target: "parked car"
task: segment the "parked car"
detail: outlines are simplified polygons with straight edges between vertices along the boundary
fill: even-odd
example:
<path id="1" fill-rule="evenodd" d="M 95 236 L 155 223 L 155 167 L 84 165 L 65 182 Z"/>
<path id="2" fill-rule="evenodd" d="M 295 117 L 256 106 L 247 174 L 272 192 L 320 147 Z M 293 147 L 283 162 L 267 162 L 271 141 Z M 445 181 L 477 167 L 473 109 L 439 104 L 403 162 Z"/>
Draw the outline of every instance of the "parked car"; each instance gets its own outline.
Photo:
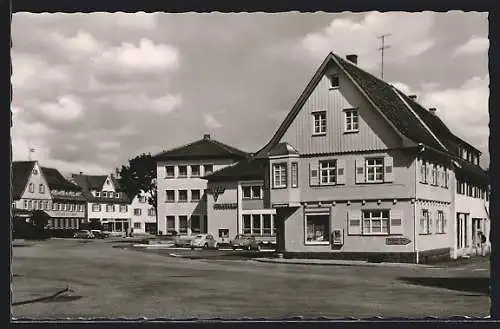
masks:
<path id="1" fill-rule="evenodd" d="M 177 236 L 174 241 L 174 246 L 177 247 L 190 247 L 191 245 L 191 240 L 196 236 L 184 235 L 180 235 L 182 236 Z"/>
<path id="2" fill-rule="evenodd" d="M 94 239 L 95 237 L 93 233 L 91 231 L 87 230 L 78 230 L 73 236 L 74 238 L 83 239 Z"/>
<path id="3" fill-rule="evenodd" d="M 217 242 L 211 234 L 198 234 L 191 240 L 190 245 L 191 249 L 199 248 L 212 249 L 218 249 Z"/>
<path id="4" fill-rule="evenodd" d="M 91 230 L 91 232 L 95 237 L 99 239 L 108 238 L 110 235 L 110 233 L 106 231 L 98 230 Z"/>
<path id="5" fill-rule="evenodd" d="M 254 236 L 241 236 L 237 235 L 234 239 L 230 241 L 230 245 L 233 250 L 239 249 L 250 250 L 260 250 L 261 248 L 260 241 L 256 240 Z"/>

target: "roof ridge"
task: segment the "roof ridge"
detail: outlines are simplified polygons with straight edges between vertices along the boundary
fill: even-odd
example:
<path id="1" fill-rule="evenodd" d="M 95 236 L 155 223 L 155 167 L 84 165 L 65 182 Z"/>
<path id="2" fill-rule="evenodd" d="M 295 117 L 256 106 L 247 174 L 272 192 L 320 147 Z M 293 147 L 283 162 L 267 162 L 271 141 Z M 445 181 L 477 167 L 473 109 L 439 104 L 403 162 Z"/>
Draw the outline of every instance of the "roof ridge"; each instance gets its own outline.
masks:
<path id="1" fill-rule="evenodd" d="M 153 156 L 154 157 L 159 156 L 165 153 L 178 150 L 192 145 L 203 141 L 203 139 L 199 139 L 192 142 L 181 145 L 182 146 L 175 147 L 171 149 L 165 150 Z"/>
<path id="2" fill-rule="evenodd" d="M 205 141 L 214 143 L 219 146 L 225 149 L 231 153 L 235 153 L 235 150 L 237 153 L 241 153 L 247 155 L 248 155 L 248 152 L 243 151 L 237 148 L 233 147 L 229 145 L 214 139 L 209 139 Z"/>

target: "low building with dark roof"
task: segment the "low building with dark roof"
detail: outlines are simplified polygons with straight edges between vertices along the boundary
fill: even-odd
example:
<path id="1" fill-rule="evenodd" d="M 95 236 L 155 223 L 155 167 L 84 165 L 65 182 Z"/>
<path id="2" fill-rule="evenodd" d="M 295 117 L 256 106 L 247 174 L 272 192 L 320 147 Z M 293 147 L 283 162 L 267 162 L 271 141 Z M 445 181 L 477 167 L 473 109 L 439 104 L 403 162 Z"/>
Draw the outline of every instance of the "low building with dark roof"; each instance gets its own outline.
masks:
<path id="1" fill-rule="evenodd" d="M 262 184 L 259 207 L 275 212 L 271 233 L 276 229 L 278 249 L 288 257 L 321 257 L 395 260 L 413 262 L 424 262 L 434 258 L 453 258 L 476 252 L 490 241 L 480 244 L 481 233 L 488 238 L 490 221 L 487 211 L 489 177 L 479 165 L 481 152 L 452 132 L 440 118 L 436 110 L 423 108 L 413 95 L 408 95 L 357 66 L 357 56 L 349 56 L 346 60 L 331 52 L 317 70 L 292 108 L 268 143 L 251 157 L 206 176 L 209 188 L 207 208 L 219 210 L 208 222 L 219 222 L 223 209 L 228 215 L 230 210 L 235 234 L 263 234 L 263 217 L 251 217 L 257 203 L 252 201 L 252 188 L 249 194 L 251 203 L 244 204 L 242 186 L 254 179 Z M 243 216 L 246 207 L 250 216 Z"/>
<path id="2" fill-rule="evenodd" d="M 248 157 L 250 154 L 218 141 L 205 134 L 202 139 L 160 153 L 154 156 L 157 162 L 157 191 L 158 205 L 157 209 L 158 219 L 158 234 L 171 234 L 175 232 L 181 234 L 191 234 L 203 232 L 207 232 L 207 212 L 205 198 L 205 191 L 207 187 L 207 183 L 202 177 Z"/>

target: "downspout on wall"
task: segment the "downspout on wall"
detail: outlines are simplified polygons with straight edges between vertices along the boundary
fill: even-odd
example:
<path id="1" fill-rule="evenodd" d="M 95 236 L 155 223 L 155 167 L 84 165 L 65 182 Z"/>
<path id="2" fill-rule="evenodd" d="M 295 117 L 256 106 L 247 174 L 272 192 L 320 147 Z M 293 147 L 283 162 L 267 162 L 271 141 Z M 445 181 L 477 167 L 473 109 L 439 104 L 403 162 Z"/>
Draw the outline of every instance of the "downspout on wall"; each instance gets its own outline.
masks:
<path id="1" fill-rule="evenodd" d="M 415 170 L 414 172 L 415 176 L 414 183 L 415 183 L 414 188 L 414 200 L 415 200 L 413 204 L 414 216 L 414 246 L 415 260 L 418 265 L 419 263 L 419 253 L 417 243 L 417 231 L 418 227 L 417 222 L 418 224 L 417 213 L 417 200 L 418 202 L 417 195 L 418 173 L 418 165 L 417 167 L 418 159 L 418 155 L 415 161 Z M 417 154 L 417 155 L 421 153 L 425 150 L 425 146 L 421 143 L 419 143 L 420 148 Z"/>

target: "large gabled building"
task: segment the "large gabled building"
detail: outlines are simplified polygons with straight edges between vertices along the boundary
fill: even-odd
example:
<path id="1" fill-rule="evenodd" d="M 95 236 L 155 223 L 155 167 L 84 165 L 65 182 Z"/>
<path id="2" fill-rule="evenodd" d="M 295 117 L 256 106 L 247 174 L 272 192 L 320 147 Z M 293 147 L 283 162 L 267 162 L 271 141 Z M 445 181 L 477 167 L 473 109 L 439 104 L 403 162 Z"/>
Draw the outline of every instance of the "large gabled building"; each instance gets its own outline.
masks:
<path id="1" fill-rule="evenodd" d="M 476 252 L 479 244 L 479 232 L 489 236 L 488 199 L 488 176 L 479 166 L 480 152 L 470 144 L 453 134 L 439 118 L 436 109 L 424 109 L 412 95 L 406 95 L 396 88 L 358 67 L 356 55 L 350 55 L 345 59 L 330 52 L 316 72 L 270 141 L 251 158 L 207 176 L 209 192 L 216 191 L 208 199 L 208 209 L 222 208 L 217 200 L 225 199 L 227 191 L 236 191 L 229 199 L 236 203 L 232 221 L 238 233 L 262 232 L 263 218 L 243 218 L 244 200 L 238 194 L 248 172 L 262 181 L 262 208 L 276 210 L 274 223 L 278 239 L 278 249 L 290 256 L 306 256 L 317 255 L 342 258 L 380 258 L 419 262 L 438 257 L 455 257 Z"/>

